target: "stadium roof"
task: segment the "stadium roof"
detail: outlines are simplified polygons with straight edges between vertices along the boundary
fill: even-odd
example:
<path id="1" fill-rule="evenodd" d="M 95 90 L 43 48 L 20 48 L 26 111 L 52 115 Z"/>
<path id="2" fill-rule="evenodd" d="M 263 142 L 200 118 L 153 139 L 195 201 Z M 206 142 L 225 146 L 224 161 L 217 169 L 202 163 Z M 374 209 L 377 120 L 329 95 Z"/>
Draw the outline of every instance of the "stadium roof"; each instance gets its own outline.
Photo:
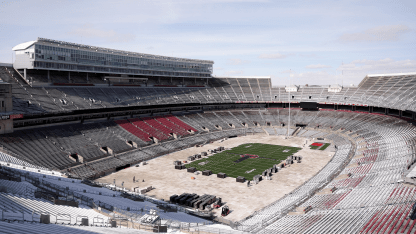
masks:
<path id="1" fill-rule="evenodd" d="M 12 48 L 13 51 L 22 50 L 26 49 L 34 44 L 37 41 L 30 41 L 28 42 L 22 43 L 17 45 Z"/>
<path id="2" fill-rule="evenodd" d="M 367 75 L 367 77 L 371 77 L 386 76 L 397 76 L 412 75 L 416 75 L 416 72 L 411 72 L 407 73 L 398 73 L 382 74 L 371 74 Z"/>
<path id="3" fill-rule="evenodd" d="M 214 64 L 214 62 L 210 60 L 189 59 L 185 58 L 181 58 L 165 56 L 147 54 L 128 51 L 118 50 L 100 47 L 93 46 L 74 43 L 55 40 L 43 38 L 38 37 L 36 41 L 31 41 L 19 44 L 14 47 L 13 46 L 13 50 L 20 50 L 25 49 L 37 42 L 41 42 L 53 44 L 57 44 L 59 46 L 69 46 L 78 49 L 82 48 L 96 52 L 102 52 L 106 53 L 119 54 L 125 56 L 139 56 L 144 58 L 155 59 L 175 61 L 182 62 L 194 62 L 203 63 Z"/>
<path id="4" fill-rule="evenodd" d="M 221 78 L 243 78 L 258 79 L 271 79 L 271 76 L 214 76 L 212 77 Z"/>

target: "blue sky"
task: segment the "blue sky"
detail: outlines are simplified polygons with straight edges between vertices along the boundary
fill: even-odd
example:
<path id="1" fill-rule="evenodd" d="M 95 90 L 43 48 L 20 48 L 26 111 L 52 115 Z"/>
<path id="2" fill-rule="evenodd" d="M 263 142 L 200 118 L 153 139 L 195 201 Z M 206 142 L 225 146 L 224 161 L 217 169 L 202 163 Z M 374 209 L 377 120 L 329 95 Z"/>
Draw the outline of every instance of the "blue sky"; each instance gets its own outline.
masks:
<path id="1" fill-rule="evenodd" d="M 0 62 L 12 62 L 12 46 L 40 37 L 104 47 L 153 54 L 210 60 L 214 61 L 214 76 L 271 76 L 274 85 L 287 85 L 291 74 L 292 84 L 357 84 L 368 74 L 408 72 L 416 72 L 416 1 L 353 0 L 331 1 L 205 0 L 183 0 L 169 1 L 147 0 L 123 1 L 103 0 L 99 1 L 31 0 L 0 0 Z"/>

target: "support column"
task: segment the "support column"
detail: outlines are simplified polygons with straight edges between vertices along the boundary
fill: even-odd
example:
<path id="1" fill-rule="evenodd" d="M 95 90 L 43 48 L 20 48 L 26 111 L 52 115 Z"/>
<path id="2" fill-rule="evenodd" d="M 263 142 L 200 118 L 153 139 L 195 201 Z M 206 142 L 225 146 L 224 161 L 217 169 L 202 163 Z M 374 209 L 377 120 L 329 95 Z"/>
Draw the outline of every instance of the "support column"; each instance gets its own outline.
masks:
<path id="1" fill-rule="evenodd" d="M 51 71 L 47 70 L 47 74 L 48 82 L 49 84 L 51 82 L 50 77 L 50 72 Z"/>
<path id="2" fill-rule="evenodd" d="M 24 77 L 26 81 L 27 79 L 27 71 L 25 67 L 24 69 Z"/>
<path id="3" fill-rule="evenodd" d="M 183 78 L 182 87 L 185 87 L 184 76 Z"/>
<path id="4" fill-rule="evenodd" d="M 87 80 L 87 83 L 89 83 L 89 73 L 87 73 L 87 78 L 86 76 Z"/>
<path id="5" fill-rule="evenodd" d="M 384 110 L 385 113 L 383 114 L 388 115 L 388 108 L 385 108 L 385 112 Z"/>
<path id="6" fill-rule="evenodd" d="M 370 106 L 369 109 L 369 113 L 373 113 L 373 106 Z"/>
<path id="7" fill-rule="evenodd" d="M 70 83 L 70 72 L 68 70 L 68 83 Z"/>
<path id="8" fill-rule="evenodd" d="M 399 110 L 399 117 L 402 117 L 402 110 Z"/>

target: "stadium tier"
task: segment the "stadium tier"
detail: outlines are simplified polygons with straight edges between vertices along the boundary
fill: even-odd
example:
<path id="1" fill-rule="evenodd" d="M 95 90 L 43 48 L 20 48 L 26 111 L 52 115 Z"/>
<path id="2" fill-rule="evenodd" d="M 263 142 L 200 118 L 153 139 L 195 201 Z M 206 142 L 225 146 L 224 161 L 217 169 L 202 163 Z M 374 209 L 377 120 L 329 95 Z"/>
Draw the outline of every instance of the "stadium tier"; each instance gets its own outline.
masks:
<path id="1" fill-rule="evenodd" d="M 325 86 L 273 86 L 270 77 L 211 77 L 213 61 L 167 57 L 107 49 L 40 38 L 16 46 L 16 64 L 0 67 L 0 80 L 11 84 L 10 111 L 2 112 L 0 143 L 0 200 L 3 220 L 22 222 L 0 226 L 9 232 L 14 228 L 22 232 L 33 228 L 33 232 L 112 233 L 106 229 L 114 224 L 128 231 L 135 225 L 148 224 L 151 216 L 144 215 L 154 209 L 159 211 L 160 225 L 187 232 L 260 233 L 416 233 L 416 223 L 414 219 L 416 192 L 415 184 L 416 136 L 415 120 L 416 116 L 416 73 L 376 75 L 367 75 L 357 87 Z M 229 138 L 249 136 L 278 136 L 282 139 L 297 137 L 310 141 L 309 149 L 324 152 L 333 152 L 332 158 L 315 174 L 290 192 L 237 221 L 215 219 L 229 225 L 233 229 L 214 231 L 203 225 L 207 220 L 191 215 L 183 207 L 175 206 L 175 212 L 168 211 L 173 204 L 107 184 L 98 184 L 91 181 L 150 160 L 195 146 L 199 147 Z M 286 166 L 300 147 L 250 144 L 231 148 L 210 158 L 217 161 L 207 165 L 207 158 L 185 164 L 186 168 L 217 174 L 225 168 L 228 174 L 239 182 L 242 173 L 255 182 L 268 177 L 267 172 L 258 172 L 245 167 L 228 169 L 232 165 L 260 157 L 278 161 L 278 165 Z M 42 224 L 27 224 L 43 222 L 48 214 L 51 222 L 77 226 L 55 226 L 49 230 Z M 80 206 L 59 206 L 57 202 L 76 202 Z M 89 220 L 97 229 L 85 227 L 83 219 Z M 269 186 L 268 191 L 272 194 L 281 188 Z M 259 162 L 257 166 L 263 169 L 270 166 Z M 330 142 L 316 142 L 316 139 L 325 139 Z M 277 148 L 285 153 L 274 154 Z"/>
<path id="2" fill-rule="evenodd" d="M 337 147 L 337 151 L 331 161 L 312 178 L 282 198 L 237 223 L 236 227 L 241 231 L 265 233 L 323 233 L 329 230 L 333 233 L 350 233 L 382 231 L 414 231 L 413 221 L 406 220 L 416 195 L 416 189 L 398 182 L 407 171 L 415 158 L 414 143 L 416 129 L 405 121 L 395 117 L 373 114 L 348 111 L 322 111 L 307 112 L 299 110 L 291 110 L 292 133 L 299 137 L 311 138 L 322 137 L 332 140 Z M 30 132 L 18 130 L 2 137 L 2 145 L 20 160 L 30 159 L 37 167 L 47 167 L 53 163 L 62 166 L 72 166 L 68 173 L 78 177 L 92 177 L 106 170 L 133 162 L 142 161 L 180 149 L 230 136 L 239 136 L 253 134 L 287 135 L 287 128 L 278 125 L 288 123 L 288 111 L 284 109 L 261 109 L 259 110 L 239 110 L 221 111 L 152 118 L 155 122 L 163 118 L 167 121 L 174 118 L 187 128 L 192 128 L 201 132 L 176 139 L 162 141 L 160 144 L 147 146 L 143 141 L 141 149 L 131 149 L 126 152 L 117 154 L 113 157 L 104 158 L 73 167 L 68 158 L 54 156 L 54 162 L 47 160 L 47 155 L 59 152 L 66 156 L 65 151 L 75 152 L 82 147 L 89 147 L 85 138 L 98 139 L 129 139 L 136 142 L 140 139 L 119 126 L 122 122 L 106 121 L 88 124 L 63 125 L 71 130 L 71 134 L 61 135 L 57 133 L 61 127 L 53 127 L 39 128 L 35 131 Z M 213 128 L 208 132 L 202 132 L 205 122 L 217 126 L 225 126 L 228 121 L 238 128 L 230 127 L 226 129 Z M 297 206 L 313 208 L 305 214 L 289 215 Z M 312 126 L 297 131 L 296 125 L 298 121 Z M 244 126 L 240 123 L 252 121 L 259 125 Z M 277 125 L 263 125 L 259 120 L 263 120 L 266 124 L 274 120 Z M 97 138 L 108 132 L 109 137 Z M 334 192 L 319 193 L 334 188 Z M 18 203 L 20 196 L 12 200 Z M 18 147 L 14 145 L 25 142 Z M 60 152 L 61 147 L 66 150 Z"/>
<path id="3" fill-rule="evenodd" d="M 416 111 L 416 105 L 413 99 L 416 86 L 416 74 L 399 74 L 391 76 L 386 75 L 376 76 L 367 76 L 358 87 L 344 87 L 338 92 L 328 92 L 329 87 L 320 86 L 316 87 L 310 86 L 302 86 L 289 96 L 283 87 L 271 87 L 270 78 L 210 78 L 208 86 L 196 87 L 175 87 L 153 86 L 144 87 L 132 86 L 102 85 L 79 87 L 81 86 L 54 86 L 48 85 L 40 87 L 28 85 L 18 72 L 12 68 L 0 67 L 0 73 L 1 79 L 12 84 L 13 90 L 13 112 L 27 115 L 66 112 L 72 112 L 76 110 L 159 105 L 194 103 L 199 104 L 226 103 L 282 103 L 317 102 L 321 104 L 331 104 L 352 106 L 395 109 L 391 111 L 395 115 L 394 110 L 409 111 Z"/>

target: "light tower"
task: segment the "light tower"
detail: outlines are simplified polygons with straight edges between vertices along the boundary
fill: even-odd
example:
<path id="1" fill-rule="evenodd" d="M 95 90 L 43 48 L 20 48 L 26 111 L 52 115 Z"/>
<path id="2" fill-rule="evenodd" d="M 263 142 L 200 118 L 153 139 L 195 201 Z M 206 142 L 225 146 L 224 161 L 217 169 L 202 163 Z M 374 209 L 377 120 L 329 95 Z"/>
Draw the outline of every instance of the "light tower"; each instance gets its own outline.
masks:
<path id="1" fill-rule="evenodd" d="M 293 75 L 291 71 L 290 70 L 289 85 L 289 94 L 288 98 L 289 106 L 289 114 L 288 125 L 287 138 L 289 138 L 290 126 L 290 99 L 291 83 L 291 77 L 293 77 Z"/>

